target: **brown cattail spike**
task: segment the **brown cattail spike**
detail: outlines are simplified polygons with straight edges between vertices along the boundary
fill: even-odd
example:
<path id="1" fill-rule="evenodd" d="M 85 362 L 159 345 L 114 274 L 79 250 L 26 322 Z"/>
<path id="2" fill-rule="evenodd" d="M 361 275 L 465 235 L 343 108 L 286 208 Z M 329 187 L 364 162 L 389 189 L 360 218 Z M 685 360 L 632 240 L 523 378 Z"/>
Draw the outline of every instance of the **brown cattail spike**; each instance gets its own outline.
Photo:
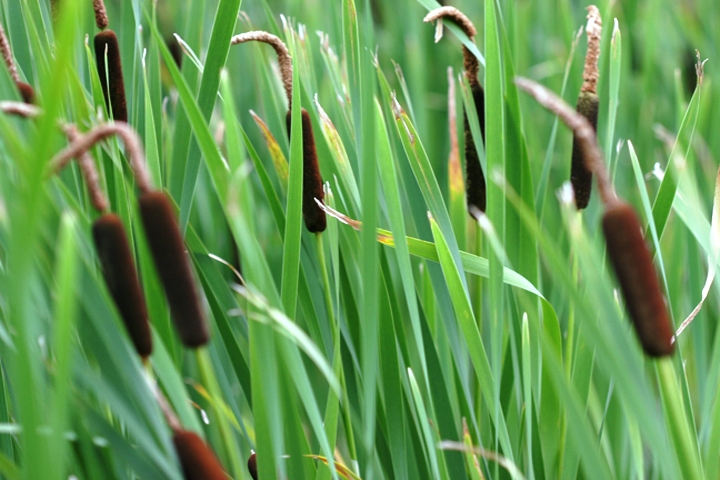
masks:
<path id="1" fill-rule="evenodd" d="M 183 471 L 183 475 L 186 480 L 227 480 L 228 477 L 219 461 L 211 449 L 196 433 L 185 430 L 176 430 L 173 436 L 173 442 Z"/>
<path id="2" fill-rule="evenodd" d="M 18 83 L 19 79 L 17 70 L 13 59 L 12 52 L 10 45 L 3 27 L 0 22 L 0 51 L 7 66 L 12 80 Z"/>
<path id="3" fill-rule="evenodd" d="M 108 26 L 109 22 L 103 0 L 93 0 L 93 6 L 95 17 L 96 24 L 99 30 L 105 30 Z"/>
<path id="4" fill-rule="evenodd" d="M 166 38 L 166 44 L 169 50 L 178 69 L 182 68 L 182 61 L 184 56 L 183 49 L 175 34 Z"/>
<path id="5" fill-rule="evenodd" d="M 602 220 L 602 225 L 609 257 L 622 291 L 626 306 L 645 353 L 655 357 L 670 355 L 674 352 L 673 329 L 663 298 L 657 276 L 649 253 L 641 232 L 641 225 L 633 209 L 626 203 L 617 201 L 607 207 Z"/>
<path id="6" fill-rule="evenodd" d="M 16 85 L 24 102 L 28 104 L 35 104 L 35 93 L 33 88 L 28 84 L 24 82 L 18 81 L 17 80 Z"/>
<path id="7" fill-rule="evenodd" d="M 145 300 L 140 287 L 132 255 L 122 222 L 117 215 L 110 213 L 101 216 L 94 222 L 92 230 L 96 250 L 101 263 L 104 279 L 136 350 L 144 360 L 152 354 L 152 336 L 150 330 Z"/>
<path id="8" fill-rule="evenodd" d="M 97 34 L 94 39 L 94 43 L 98 72 L 107 108 L 112 110 L 113 120 L 127 122 L 128 117 L 120 53 L 118 41 L 115 33 L 111 30 L 106 30 Z"/>
<path id="9" fill-rule="evenodd" d="M 464 128 L 466 175 L 466 194 L 468 211 L 472 213 L 475 208 L 484 212 L 486 208 L 486 182 L 468 120 L 467 112 L 464 112 Z M 463 45 L 463 54 L 465 75 L 470 85 L 483 141 L 485 137 L 485 122 L 484 91 L 478 79 L 479 67 L 479 61 L 470 50 Z M 472 42 L 477 32 L 473 23 L 460 11 L 456 8 L 447 6 L 438 8 L 428 13 L 424 19 L 424 22 L 442 21 L 445 17 L 457 24 L 469 38 Z M 438 32 L 436 36 L 436 43 L 442 36 L 441 24 L 438 23 Z"/>
<path id="10" fill-rule="evenodd" d="M 583 83 L 577 103 L 576 110 L 587 119 L 595 132 L 597 128 L 597 123 L 599 104 L 597 93 L 597 84 L 599 75 L 598 68 L 598 63 L 600 52 L 600 45 L 602 30 L 602 23 L 598 8 L 590 4 L 588 11 L 586 30 L 588 41 L 588 48 L 583 75 Z M 576 209 L 585 209 L 589 202 L 592 186 L 592 172 L 585 164 L 582 151 L 578 143 L 578 139 L 574 136 L 571 161 L 571 182 L 575 195 Z"/>
<path id="11" fill-rule="evenodd" d="M 254 451 L 249 458 L 248 460 L 247 467 L 248 465 L 248 470 L 253 480 L 257 480 L 258 478 L 257 473 L 256 454 Z"/>
<path id="12" fill-rule="evenodd" d="M 182 342 L 186 347 L 196 348 L 206 344 L 209 340 L 209 334 L 206 322 L 195 286 L 191 268 L 171 203 L 164 193 L 157 191 L 142 194 L 139 201 L 142 220 L 148 242 L 158 274 L 163 285 L 174 322 Z"/>
<path id="13" fill-rule="evenodd" d="M 303 108 L 301 113 L 302 123 L 303 153 L 303 205 L 302 203 L 303 216 L 306 227 L 310 232 L 315 233 L 323 232 L 326 228 L 327 222 L 325 213 L 314 200 L 316 198 L 321 201 L 324 199 L 323 182 L 320 173 L 310 116 L 307 110 Z M 288 135 L 290 135 L 291 127 L 291 111 L 289 110 L 286 117 Z"/>

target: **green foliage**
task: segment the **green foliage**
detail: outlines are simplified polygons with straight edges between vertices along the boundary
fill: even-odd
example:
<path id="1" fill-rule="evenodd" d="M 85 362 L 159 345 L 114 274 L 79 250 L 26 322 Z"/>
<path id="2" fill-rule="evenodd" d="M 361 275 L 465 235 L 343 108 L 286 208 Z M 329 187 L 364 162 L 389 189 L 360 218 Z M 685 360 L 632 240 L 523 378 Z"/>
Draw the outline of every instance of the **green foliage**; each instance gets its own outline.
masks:
<path id="1" fill-rule="evenodd" d="M 130 124 L 141 137 L 152 182 L 173 199 L 211 328 L 211 344 L 193 353 L 183 347 L 174 329 L 137 209 L 136 190 L 126 146 L 112 138 L 92 147 L 102 187 L 127 230 L 147 301 L 155 348 L 146 366 L 137 357 L 101 274 L 90 231 L 95 212 L 76 163 L 53 175 L 47 162 L 68 143 L 58 124 L 71 121 L 84 133 L 107 118 L 93 51 L 84 39 L 97 33 L 90 0 L 61 0 L 55 17 L 49 0 L 0 0 L 0 20 L 8 35 L 21 79 L 35 88 L 41 115 L 28 120 L 0 113 L 0 475 L 4 478 L 183 478 L 159 396 L 163 396 L 183 427 L 203 436 L 233 479 L 250 479 L 244 462 L 255 449 L 261 479 L 710 478 L 720 477 L 720 293 L 713 286 L 693 322 L 678 339 L 675 356 L 655 361 L 644 357 L 607 264 L 599 222 L 602 209 L 596 191 L 587 209 L 578 214 L 562 189 L 570 173 L 571 132 L 515 88 L 514 75 L 533 77 L 574 104 L 582 82 L 584 1 L 514 2 L 457 0 L 454 4 L 477 26 L 476 44 L 446 20 L 444 40 L 433 44 L 434 27 L 421 21 L 435 0 L 285 0 L 107 1 L 110 24 L 120 42 Z M 600 65 L 598 137 L 617 192 L 638 210 L 676 329 L 700 301 L 706 276 L 717 261 L 718 221 L 711 221 L 720 137 L 712 134 L 717 110 L 715 1 L 601 1 L 604 26 Z M 302 220 L 303 142 L 300 128 L 286 129 L 287 104 L 273 49 L 261 44 L 229 46 L 233 34 L 261 29 L 285 40 L 293 59 L 292 125 L 300 125 L 301 107 L 309 110 L 326 190 L 325 204 L 337 211 L 322 234 L 308 234 Z M 466 109 L 488 182 L 488 215 L 475 222 L 460 204 L 462 186 L 450 176 L 451 134 L 464 137 L 448 129 L 448 67 L 453 67 L 457 130 Z M 486 108 L 485 149 L 462 64 L 461 42 L 478 55 Z M 0 67 L 0 100 L 20 98 L 7 69 Z M 694 47 L 709 58 L 702 84 L 696 85 Z M 186 50 L 179 68 L 166 41 L 174 31 Z"/>

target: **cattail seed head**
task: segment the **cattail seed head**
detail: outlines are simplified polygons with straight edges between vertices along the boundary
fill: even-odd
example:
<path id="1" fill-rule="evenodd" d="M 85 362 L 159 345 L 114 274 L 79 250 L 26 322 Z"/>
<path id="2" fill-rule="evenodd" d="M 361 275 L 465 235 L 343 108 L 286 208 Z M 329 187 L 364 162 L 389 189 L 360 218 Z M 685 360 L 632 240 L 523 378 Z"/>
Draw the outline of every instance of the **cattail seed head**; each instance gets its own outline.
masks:
<path id="1" fill-rule="evenodd" d="M 249 458 L 247 464 L 249 472 L 253 480 L 257 480 L 258 478 L 257 473 L 256 454 L 254 451 Z"/>
<path id="2" fill-rule="evenodd" d="M 143 225 L 156 268 L 164 289 L 174 322 L 182 342 L 186 347 L 197 348 L 209 342 L 209 334 L 206 322 L 195 286 L 191 267 L 185 251 L 185 247 L 171 203 L 164 193 L 156 191 L 141 195 L 139 202 Z"/>
<path id="3" fill-rule="evenodd" d="M 30 85 L 26 83 L 21 81 L 17 81 L 16 85 L 20 93 L 21 97 L 26 104 L 34 104 L 35 100 L 35 94 L 34 90 Z"/>
<path id="4" fill-rule="evenodd" d="M 117 215 L 111 213 L 100 216 L 94 223 L 92 229 L 95 246 L 102 268 L 104 279 L 118 309 L 125 326 L 138 354 L 145 360 L 152 352 L 152 338 L 148 322 L 146 303 L 139 284 L 136 270 L 123 224 Z"/>
<path id="5" fill-rule="evenodd" d="M 607 252 L 619 283 L 631 319 L 644 351 L 647 355 L 655 357 L 670 355 L 674 352 L 673 329 L 663 298 L 657 276 L 649 253 L 641 232 L 641 226 L 637 215 L 629 205 L 620 200 L 608 205 L 602 219 L 602 226 L 607 245 Z"/>
<path id="6" fill-rule="evenodd" d="M 166 38 L 166 44 L 176 65 L 179 70 L 182 66 L 183 54 L 183 50 L 177 38 L 173 35 Z"/>
<path id="7" fill-rule="evenodd" d="M 117 37 L 112 30 L 105 30 L 94 36 L 94 43 L 97 66 L 106 106 L 111 109 L 114 120 L 126 122 L 128 117 L 122 70 L 120 51 Z"/>
<path id="8" fill-rule="evenodd" d="M 326 228 L 327 222 L 325 213 L 317 204 L 314 199 L 316 198 L 321 201 L 324 199 L 323 184 L 318 164 L 315 144 L 310 116 L 307 110 L 303 108 L 302 113 L 303 162 L 303 203 L 302 207 L 304 220 L 306 227 L 310 232 L 315 233 L 323 232 Z M 288 135 L 290 135 L 291 127 L 291 111 L 289 110 L 286 117 Z"/>
<path id="9" fill-rule="evenodd" d="M 466 193 L 468 212 L 475 208 L 483 212 L 486 210 L 486 182 L 469 123 L 467 113 L 464 113 L 464 129 L 466 172 Z M 478 84 L 471 86 L 472 92 L 483 141 L 485 137 L 485 124 L 484 89 Z"/>
<path id="10" fill-rule="evenodd" d="M 173 440 L 174 446 L 182 467 L 183 475 L 186 480 L 225 480 L 228 478 L 222 466 L 212 450 L 197 434 L 191 431 L 183 430 L 176 430 L 173 436 Z"/>
<path id="11" fill-rule="evenodd" d="M 573 141 L 571 163 L 571 183 L 574 191 L 576 206 L 578 210 L 586 208 L 589 202 L 592 186 L 592 172 L 588 167 L 588 162 L 584 161 L 583 151 L 576 136 L 574 136 Z M 586 118 L 594 130 L 597 131 L 597 124 L 599 104 L 598 96 L 593 93 L 582 91 L 579 96 L 576 109 L 579 114 Z"/>

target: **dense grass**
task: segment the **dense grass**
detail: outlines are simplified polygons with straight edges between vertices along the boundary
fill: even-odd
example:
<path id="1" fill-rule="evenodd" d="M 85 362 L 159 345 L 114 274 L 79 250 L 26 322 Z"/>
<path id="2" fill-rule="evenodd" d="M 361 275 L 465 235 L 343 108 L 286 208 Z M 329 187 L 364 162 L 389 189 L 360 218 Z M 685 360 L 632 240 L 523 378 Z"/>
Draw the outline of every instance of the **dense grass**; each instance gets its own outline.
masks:
<path id="1" fill-rule="evenodd" d="M 250 479 L 245 463 L 255 449 L 261 479 L 720 478 L 720 380 L 719 292 L 713 286 L 693 323 L 681 334 L 674 356 L 656 361 L 643 355 L 609 268 L 599 223 L 602 210 L 595 190 L 588 209 L 578 214 L 564 192 L 570 169 L 572 133 L 515 87 L 514 75 L 536 79 L 574 104 L 583 78 L 585 4 L 566 1 L 456 1 L 474 23 L 486 103 L 486 143 L 480 154 L 488 178 L 487 221 L 482 226 L 468 216 L 457 162 L 462 160 L 462 113 L 473 97 L 462 74 L 461 31 L 447 22 L 443 40 L 433 44 L 434 27 L 421 21 L 436 1 L 273 0 L 107 1 L 110 26 L 119 36 L 130 124 L 142 139 L 152 182 L 173 199 L 212 333 L 209 345 L 194 351 L 181 346 L 142 227 L 135 184 L 122 142 L 111 139 L 92 149 L 111 208 L 123 220 L 137 262 L 153 332 L 154 352 L 145 366 L 136 355 L 103 279 L 90 231 L 95 213 L 76 164 L 53 176 L 46 169 L 51 157 L 68 144 L 57 123 L 72 122 L 84 133 L 107 117 L 91 40 L 97 31 L 90 0 L 64 0 L 54 21 L 48 0 L 0 0 L 0 17 L 11 42 L 21 79 L 33 85 L 43 114 L 31 120 L 0 114 L 0 476 L 7 478 L 183 478 L 169 429 L 154 393 L 155 383 L 186 430 L 198 432 L 212 447 L 231 478 Z M 714 275 L 720 231 L 711 222 L 720 140 L 713 129 L 720 107 L 714 83 L 720 41 L 715 1 L 630 0 L 598 3 L 604 24 L 600 63 L 598 136 L 617 192 L 638 210 L 676 328 L 700 302 L 708 270 Z M 256 43 L 229 47 L 232 34 L 264 29 L 285 39 L 294 61 L 292 124 L 300 125 L 300 108 L 310 111 L 328 205 L 363 224 L 359 231 L 331 217 L 324 234 L 309 234 L 302 222 L 302 135 L 297 127 L 289 136 L 284 122 L 288 107 L 271 47 Z M 452 150 L 448 113 L 448 77 L 453 83 L 459 151 Z M 175 31 L 187 47 L 179 70 L 164 41 Z M 0 68 L 0 99 L 20 98 L 6 68 Z M 702 86 L 696 88 L 695 49 L 708 59 Z M 473 107 L 468 110 L 477 146 L 483 145 Z"/>

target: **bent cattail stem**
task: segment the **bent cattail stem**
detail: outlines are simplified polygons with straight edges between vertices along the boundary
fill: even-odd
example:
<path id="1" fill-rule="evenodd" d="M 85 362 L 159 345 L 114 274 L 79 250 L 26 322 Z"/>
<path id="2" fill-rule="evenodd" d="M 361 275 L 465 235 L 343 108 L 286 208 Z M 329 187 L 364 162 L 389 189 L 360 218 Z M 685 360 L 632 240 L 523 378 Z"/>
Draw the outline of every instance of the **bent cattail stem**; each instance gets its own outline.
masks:
<path id="1" fill-rule="evenodd" d="M 247 467 L 248 465 L 248 470 L 253 480 L 257 480 L 258 478 L 257 474 L 256 453 L 252 451 L 251 455 L 248 460 Z"/>
<path id="2" fill-rule="evenodd" d="M 38 107 L 24 102 L 8 101 L 0 101 L 0 111 L 7 114 L 11 115 L 15 115 L 26 118 L 32 118 L 37 116 L 41 111 Z"/>
<path id="3" fill-rule="evenodd" d="M 94 40 L 94 44 L 97 66 L 102 89 L 105 100 L 106 107 L 112 111 L 113 120 L 127 122 L 128 117 L 121 60 L 118 40 L 116 34 L 111 30 L 105 30 L 95 35 Z"/>
<path id="4" fill-rule="evenodd" d="M 278 61 L 280 69 L 281 78 L 289 105 L 288 109 L 291 109 L 292 101 L 292 81 L 293 73 L 292 60 L 286 45 L 281 39 L 274 35 L 264 31 L 252 31 L 237 35 L 231 38 L 231 45 L 241 44 L 250 41 L 259 41 L 271 45 L 276 52 L 278 57 Z"/>
<path id="5" fill-rule="evenodd" d="M 484 212 L 486 208 L 486 182 L 470 127 L 467 112 L 464 112 L 464 130 L 466 173 L 466 195 L 468 211 L 472 212 L 475 207 Z M 478 60 L 475 56 L 467 47 L 463 45 L 463 54 L 465 75 L 470 85 L 483 141 L 485 137 L 485 123 L 484 90 L 478 80 L 479 66 Z M 441 22 L 443 18 L 447 18 L 457 24 L 469 38 L 472 42 L 477 32 L 475 26 L 464 14 L 454 7 L 440 7 L 427 14 L 423 21 L 428 22 L 438 21 L 438 32 L 436 36 L 436 43 L 442 37 Z"/>
<path id="6" fill-rule="evenodd" d="M 140 198 L 139 203 L 142 220 L 148 242 L 158 274 L 162 283 L 175 325 L 183 344 L 191 349 L 199 347 L 209 342 L 209 334 L 206 322 L 195 286 L 191 267 L 185 252 L 185 247 L 171 203 L 167 196 L 162 191 L 145 192 Z"/>
<path id="7" fill-rule="evenodd" d="M 673 329 L 662 295 L 652 260 L 642 235 L 641 225 L 633 209 L 628 204 L 617 200 L 607 207 L 602 219 L 603 232 L 606 240 L 608 255 L 623 293 L 625 303 L 644 351 L 647 355 L 656 357 L 670 355 L 674 352 Z"/>
<path id="8" fill-rule="evenodd" d="M 588 120 L 594 131 L 596 131 L 599 106 L 599 100 L 597 94 L 597 84 L 599 75 L 598 66 L 602 28 L 602 22 L 598 8 L 591 4 L 588 8 L 586 31 L 588 39 L 588 46 L 583 75 L 583 82 L 577 103 L 576 110 Z M 583 153 L 578 144 L 578 140 L 575 136 L 573 143 L 571 162 L 571 182 L 575 195 L 576 208 L 580 210 L 587 207 L 590 197 L 592 185 L 592 171 L 586 167 L 582 157 Z"/>
<path id="9" fill-rule="evenodd" d="M 228 478 L 222 466 L 212 450 L 195 432 L 179 429 L 174 431 L 173 442 L 183 471 L 183 475 L 186 480 L 225 480 Z"/>
<path id="10" fill-rule="evenodd" d="M 303 193 L 302 208 L 304 221 L 307 229 L 312 233 L 318 233 L 322 232 L 326 229 L 327 223 L 325 212 L 320 208 L 314 199 L 321 201 L 324 199 L 323 183 L 320 173 L 317 157 L 316 149 L 310 116 L 307 110 L 303 108 L 301 111 L 302 121 L 303 156 Z M 286 116 L 288 135 L 290 135 L 291 129 L 291 111 L 289 110 Z"/>
<path id="11" fill-rule="evenodd" d="M 71 159 L 78 157 L 91 148 L 97 143 L 115 134 L 123 140 L 132 170 L 138 187 L 142 193 L 151 192 L 152 186 L 147 168 L 140 138 L 134 130 L 125 123 L 117 122 L 117 123 L 99 125 L 84 135 L 72 140 L 70 145 L 56 155 L 50 162 L 50 171 L 55 173 L 64 168 Z"/>
<path id="12" fill-rule="evenodd" d="M 95 246 L 102 268 L 104 279 L 136 350 L 142 359 L 146 360 L 152 352 L 152 336 L 150 330 L 145 299 L 140 286 L 132 255 L 123 224 L 117 215 L 109 213 L 101 216 L 94 223 L 92 229 Z"/>
<path id="13" fill-rule="evenodd" d="M 108 202 L 100 187 L 100 181 L 98 173 L 93 160 L 87 150 L 76 157 L 79 166 L 87 187 L 90 194 L 91 202 L 96 210 L 100 212 L 105 212 L 108 208 Z M 72 142 L 77 140 L 80 136 L 75 126 L 70 124 L 63 127 L 67 138 Z"/>
<path id="14" fill-rule="evenodd" d="M 105 6 L 103 0 L 93 0 L 93 6 L 95 17 L 96 24 L 99 30 L 104 30 L 108 27 L 109 21 L 107 15 Z"/>

